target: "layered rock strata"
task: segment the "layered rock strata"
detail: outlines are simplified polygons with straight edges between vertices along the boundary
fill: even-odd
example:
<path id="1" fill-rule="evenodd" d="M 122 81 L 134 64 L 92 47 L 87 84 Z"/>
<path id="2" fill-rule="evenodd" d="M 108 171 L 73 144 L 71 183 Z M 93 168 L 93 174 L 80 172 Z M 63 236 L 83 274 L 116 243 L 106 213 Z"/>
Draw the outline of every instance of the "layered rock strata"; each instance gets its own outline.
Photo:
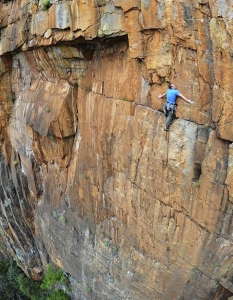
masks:
<path id="1" fill-rule="evenodd" d="M 53 262 L 70 274 L 74 289 L 73 299 L 149 299 L 153 300 L 212 299 L 216 295 L 233 293 L 232 220 L 233 178 L 232 75 L 232 5 L 225 1 L 183 1 L 95 0 L 51 1 L 47 10 L 41 10 L 42 1 L 0 1 L 0 138 L 1 144 L 0 167 L 0 216 L 1 250 L 7 248 L 29 277 L 40 280 L 47 264 Z M 192 106 L 180 99 L 176 118 L 169 133 L 162 131 L 165 119 L 162 113 L 162 100 L 156 96 L 165 91 L 169 81 L 175 82 L 181 93 L 196 103 Z"/>

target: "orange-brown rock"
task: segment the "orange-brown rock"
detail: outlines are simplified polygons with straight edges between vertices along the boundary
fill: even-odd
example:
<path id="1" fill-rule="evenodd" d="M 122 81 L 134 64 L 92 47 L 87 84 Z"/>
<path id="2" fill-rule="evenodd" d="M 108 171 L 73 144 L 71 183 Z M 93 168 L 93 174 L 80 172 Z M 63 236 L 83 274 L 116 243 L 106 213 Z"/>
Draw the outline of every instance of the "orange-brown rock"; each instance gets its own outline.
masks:
<path id="1" fill-rule="evenodd" d="M 233 231 L 232 221 L 233 203 L 233 186 L 232 67 L 232 5 L 226 1 L 189 0 L 153 1 L 141 0 L 51 1 L 48 10 L 42 10 L 42 1 L 0 1 L 0 206 L 0 228 L 1 254 L 5 250 L 16 259 L 26 274 L 36 280 L 41 279 L 46 265 L 52 261 L 71 275 L 73 286 L 72 299 L 91 299 L 206 300 L 230 297 L 233 293 L 232 271 Z M 179 98 L 176 117 L 169 132 L 163 132 L 165 118 L 162 112 L 163 100 L 157 97 L 168 89 L 168 82 L 174 82 L 182 94 L 195 101 L 193 106 Z"/>

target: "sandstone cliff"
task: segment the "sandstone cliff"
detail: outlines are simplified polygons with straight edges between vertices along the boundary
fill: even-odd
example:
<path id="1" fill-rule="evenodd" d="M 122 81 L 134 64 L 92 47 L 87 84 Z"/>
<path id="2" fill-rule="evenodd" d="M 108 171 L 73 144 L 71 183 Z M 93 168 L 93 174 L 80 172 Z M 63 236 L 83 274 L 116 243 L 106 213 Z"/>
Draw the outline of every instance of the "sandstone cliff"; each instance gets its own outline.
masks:
<path id="1" fill-rule="evenodd" d="M 91 299 L 206 300 L 213 299 L 219 286 L 233 292 L 233 117 L 233 77 L 232 66 L 233 5 L 226 0 L 164 0 L 91 0 L 51 1 L 47 10 L 42 10 L 43 1 L 14 0 L 0 2 L 0 206 L 1 249 L 15 257 L 26 274 L 36 280 L 40 279 L 48 263 L 53 262 L 70 274 L 74 289 L 74 299 Z M 156 96 L 165 91 L 169 81 L 174 81 L 182 94 L 196 103 L 192 106 L 180 99 L 176 118 L 169 133 L 162 131 L 165 119 L 161 111 L 163 101 Z"/>

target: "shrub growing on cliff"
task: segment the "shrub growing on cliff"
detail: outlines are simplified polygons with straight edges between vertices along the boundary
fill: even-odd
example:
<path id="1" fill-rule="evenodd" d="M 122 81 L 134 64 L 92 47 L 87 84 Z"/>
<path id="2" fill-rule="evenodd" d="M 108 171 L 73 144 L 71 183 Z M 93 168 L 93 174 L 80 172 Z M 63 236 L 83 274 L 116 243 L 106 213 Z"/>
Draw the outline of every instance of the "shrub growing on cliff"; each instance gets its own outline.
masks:
<path id="1" fill-rule="evenodd" d="M 55 285 L 61 283 L 59 284 L 64 284 L 66 279 L 66 278 L 63 273 L 62 269 L 58 269 L 51 265 L 49 265 L 48 269 L 44 278 L 41 285 L 41 289 L 43 290 L 47 290 L 54 286 Z"/>
<path id="2" fill-rule="evenodd" d="M 41 4 L 41 10 L 45 10 L 44 11 L 49 9 L 47 8 L 49 8 L 51 4 L 50 5 L 50 0 L 44 0 Z"/>
<path id="3" fill-rule="evenodd" d="M 61 216 L 60 221 L 61 219 L 62 224 L 65 225 L 67 221 L 66 217 L 65 216 Z"/>
<path id="4" fill-rule="evenodd" d="M 195 182 L 195 186 L 198 190 L 200 188 L 200 184 L 199 181 L 197 181 Z"/>

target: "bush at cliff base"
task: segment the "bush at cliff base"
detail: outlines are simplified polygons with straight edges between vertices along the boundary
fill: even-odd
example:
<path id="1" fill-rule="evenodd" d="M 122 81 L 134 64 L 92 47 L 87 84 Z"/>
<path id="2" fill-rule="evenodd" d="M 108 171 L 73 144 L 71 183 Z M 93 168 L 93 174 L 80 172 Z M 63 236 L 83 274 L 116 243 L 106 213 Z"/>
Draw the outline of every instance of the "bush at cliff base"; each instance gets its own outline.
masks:
<path id="1" fill-rule="evenodd" d="M 4 300 L 16 300 L 20 299 L 25 300 L 69 300 L 70 298 L 68 294 L 64 291 L 69 289 L 69 285 L 67 283 L 67 279 L 64 275 L 61 269 L 58 269 L 53 266 L 49 265 L 48 269 L 44 278 L 42 282 L 36 282 L 25 276 L 25 275 L 22 271 L 13 260 L 9 261 L 0 262 L 0 295 L 4 295 Z"/>
<path id="2" fill-rule="evenodd" d="M 0 261 L 0 291 L 1 299 L 8 300 L 16 300 L 20 299 L 24 300 L 28 300 L 28 298 L 20 291 L 18 281 L 18 276 L 22 273 L 21 269 L 17 267 L 17 263 L 12 260 L 8 260 L 10 261 Z"/>

